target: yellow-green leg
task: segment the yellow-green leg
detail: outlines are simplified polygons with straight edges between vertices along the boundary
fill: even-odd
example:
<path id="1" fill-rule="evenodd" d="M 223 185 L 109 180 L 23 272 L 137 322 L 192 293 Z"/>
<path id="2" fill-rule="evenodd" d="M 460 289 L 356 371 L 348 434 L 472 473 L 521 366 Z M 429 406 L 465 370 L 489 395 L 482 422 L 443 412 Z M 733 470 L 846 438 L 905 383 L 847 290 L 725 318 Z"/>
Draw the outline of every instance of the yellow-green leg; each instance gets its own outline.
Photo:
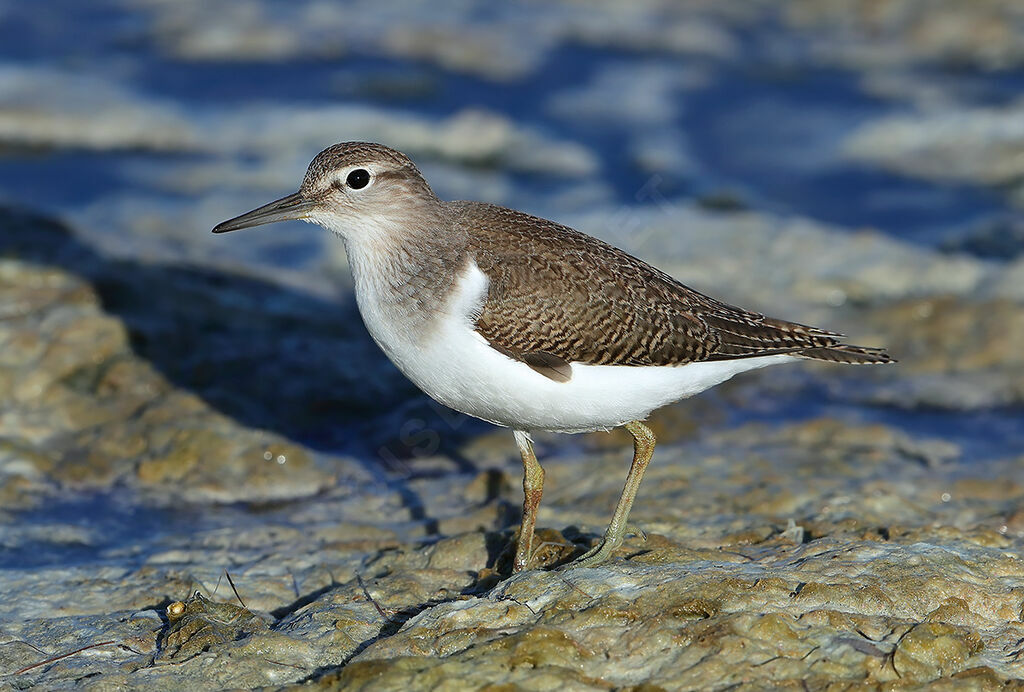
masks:
<path id="1" fill-rule="evenodd" d="M 523 514 L 520 533 L 513 565 L 513 573 L 528 569 L 533 554 L 534 532 L 538 508 L 542 497 L 545 472 L 537 461 L 529 435 L 522 431 L 515 431 L 514 435 L 522 458 L 524 470 L 523 487 L 524 491 Z"/>
<path id="2" fill-rule="evenodd" d="M 611 555 L 622 543 L 630 511 L 644 473 L 654 451 L 656 441 L 653 432 L 645 425 L 637 420 L 624 426 L 634 438 L 634 457 L 621 495 L 601 543 L 578 559 L 572 562 L 570 566 L 590 567 L 598 565 L 609 559 Z"/>

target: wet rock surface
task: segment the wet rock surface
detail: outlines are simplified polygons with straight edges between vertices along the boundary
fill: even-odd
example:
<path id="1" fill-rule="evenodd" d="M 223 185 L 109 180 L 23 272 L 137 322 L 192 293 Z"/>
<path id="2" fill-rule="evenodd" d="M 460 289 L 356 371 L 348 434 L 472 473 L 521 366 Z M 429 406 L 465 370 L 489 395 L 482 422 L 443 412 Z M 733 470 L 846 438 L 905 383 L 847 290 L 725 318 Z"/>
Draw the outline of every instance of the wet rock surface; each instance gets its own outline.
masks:
<path id="1" fill-rule="evenodd" d="M 1005 688 L 1024 680 L 1024 259 L 1020 258 L 1022 10 L 1016 0 L 719 2 L 456 4 L 266 2 L 85 4 L 55 0 L 50 14 L 0 1 L 0 365 L 0 689 L 644 689 Z M 609 564 L 585 571 L 565 564 L 598 541 L 620 492 L 631 453 L 627 434 L 535 435 L 546 478 L 534 571 L 509 575 L 521 504 L 521 469 L 510 434 L 437 407 L 405 380 L 370 341 L 357 314 L 341 243 L 306 226 L 221 237 L 206 233 L 215 222 L 293 190 L 313 153 L 338 139 L 378 139 L 411 153 L 441 196 L 501 202 L 568 223 L 633 252 L 703 292 L 770 314 L 847 332 L 854 342 L 887 346 L 901 363 L 881 369 L 797 364 L 751 373 L 651 416 L 659 444 L 631 517 L 631 535 Z"/>
<path id="2" fill-rule="evenodd" d="M 952 420 L 975 407 L 1020 406 L 1019 303 L 970 291 L 973 301 L 942 295 L 878 296 L 850 315 L 906 361 L 889 371 L 794 366 L 746 378 L 652 417 L 660 444 L 632 516 L 633 534 L 610 565 L 594 569 L 538 569 L 508 579 L 519 501 L 519 468 L 508 436 L 423 407 L 437 420 L 414 431 L 451 436 L 452 451 L 393 443 L 396 465 L 328 454 L 223 413 L 225 380 L 186 375 L 226 369 L 222 354 L 180 350 L 168 335 L 171 325 L 209 325 L 232 338 L 232 319 L 262 323 L 246 332 L 250 357 L 285 333 L 294 340 L 326 339 L 359 353 L 365 339 L 355 328 L 296 321 L 288 291 L 262 287 L 264 300 L 250 303 L 253 280 L 224 275 L 200 281 L 169 266 L 145 267 L 172 296 L 187 285 L 189 301 L 156 298 L 156 314 L 182 316 L 163 323 L 141 307 L 139 268 L 78 249 L 79 275 L 43 261 L 30 239 L 53 234 L 75 253 L 75 233 L 39 216 L 7 210 L 8 246 L 0 269 L 6 313 L 0 325 L 6 392 L 2 414 L 4 519 L 0 539 L 11 558 L 0 573 L 0 658 L 5 686 L 61 689 L 96 679 L 109 686 L 156 688 L 305 685 L 359 689 L 402 689 L 457 679 L 472 687 L 495 683 L 601 689 L 645 683 L 671 688 L 735 685 L 907 684 L 943 680 L 984 688 L 1018 676 L 1024 585 L 1023 461 L 1010 438 L 990 447 L 906 426 L 898 411 L 946 405 Z M 628 461 L 628 441 L 619 434 L 574 438 L 537 436 L 547 473 L 537 565 L 561 565 L 596 541 L 618 494 Z M 278 392 L 273 372 L 249 384 L 255 397 L 301 399 L 322 385 L 313 378 Z M 786 419 L 756 422 L 758 411 L 789 407 L 809 396 L 817 407 Z M 1005 269 L 976 260 L 962 262 L 989 286 Z M 187 372 L 167 367 L 161 348 L 190 360 Z M 793 308 L 814 316 L 823 309 L 790 292 Z M 340 378 L 376 362 L 370 355 L 338 368 Z M 876 412 L 874 423 L 855 420 L 846 401 Z M 323 412 L 341 418 L 367 394 Z M 922 265 L 949 260 L 918 251 Z M 286 415 L 277 429 L 295 434 Z"/>

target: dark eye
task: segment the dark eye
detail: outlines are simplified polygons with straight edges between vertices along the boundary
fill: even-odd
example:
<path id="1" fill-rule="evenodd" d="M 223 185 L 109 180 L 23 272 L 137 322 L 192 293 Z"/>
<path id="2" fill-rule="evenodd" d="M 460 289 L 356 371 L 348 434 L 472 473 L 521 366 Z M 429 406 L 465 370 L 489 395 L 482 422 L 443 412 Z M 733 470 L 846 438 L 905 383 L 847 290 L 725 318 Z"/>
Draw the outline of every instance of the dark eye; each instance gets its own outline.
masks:
<path id="1" fill-rule="evenodd" d="M 361 189 L 370 183 L 370 173 L 364 169 L 355 169 L 348 174 L 346 181 L 349 187 L 353 189 Z"/>

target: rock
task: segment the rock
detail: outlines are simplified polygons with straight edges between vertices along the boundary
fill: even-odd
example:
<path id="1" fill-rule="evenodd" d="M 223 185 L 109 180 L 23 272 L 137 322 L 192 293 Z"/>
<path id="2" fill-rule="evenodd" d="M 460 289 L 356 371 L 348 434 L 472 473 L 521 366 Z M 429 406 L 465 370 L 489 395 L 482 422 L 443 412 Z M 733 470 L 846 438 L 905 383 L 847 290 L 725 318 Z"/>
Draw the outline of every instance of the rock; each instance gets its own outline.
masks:
<path id="1" fill-rule="evenodd" d="M 1016 346 L 1017 340 L 1024 336 L 1024 305 L 1006 300 L 968 302 L 950 297 L 936 297 L 918 300 L 902 301 L 873 313 L 871 317 L 881 329 L 892 335 L 891 348 L 904 355 L 907 369 L 918 372 L 975 371 L 998 369 L 1011 373 L 1024 364 L 1024 356 Z"/>
<path id="2" fill-rule="evenodd" d="M 184 498 L 194 501 L 276 500 L 314 494 L 334 485 L 339 473 L 352 480 L 369 478 L 359 465 L 310 452 L 272 432 L 242 427 L 232 418 L 280 425 L 283 419 L 259 410 L 268 403 L 292 412 L 295 426 L 333 425 L 340 408 L 363 405 L 338 396 L 378 396 L 365 387 L 351 387 L 352 378 L 377 368 L 359 360 L 359 352 L 383 363 L 364 333 L 333 321 L 327 333 L 306 339 L 293 328 L 303 313 L 324 325 L 328 311 L 257 285 L 224 288 L 219 279 L 199 273 L 106 260 L 83 246 L 66 227 L 17 210 L 0 212 L 6 227 L 0 250 L 0 295 L 8 313 L 0 324 L 0 381 L 7 385 L 0 418 L 5 464 L 0 476 L 43 495 L 61 487 L 100 489 L 126 483 L 169 501 Z M 315 392 L 304 387 L 317 379 L 295 375 L 295 368 L 313 367 L 330 352 L 355 366 Z M 33 496 L 20 494 L 18 505 L 31 506 Z M 61 263 L 79 270 L 79 276 L 58 268 Z M 265 361 L 259 352 L 284 352 Z M 216 411 L 208 402 L 224 407 L 232 417 Z M 383 362 L 395 382 L 401 376 Z M 178 388 L 176 382 L 193 388 L 192 393 Z M 245 377 L 259 367 L 260 378 Z M 301 436 L 294 427 L 285 434 Z"/>
<path id="3" fill-rule="evenodd" d="M 164 662 L 176 660 L 184 661 L 217 646 L 239 641 L 268 630 L 268 623 L 245 608 L 226 603 L 217 603 L 203 597 L 198 591 L 185 602 L 176 601 L 167 606 L 168 630 L 161 643 L 161 653 L 157 660 Z"/>
<path id="4" fill-rule="evenodd" d="M 800 0 L 787 4 L 783 16 L 796 28 L 809 37 L 817 57 L 850 67 L 883 69 L 918 64 L 949 68 L 1001 69 L 1020 64 L 1024 57 L 1024 42 L 1021 38 L 1022 15 L 1012 0 L 986 0 L 969 3 L 945 2 L 937 3 L 926 0 L 896 0 L 879 5 L 867 0 Z"/>
<path id="5" fill-rule="evenodd" d="M 962 671 L 967 660 L 973 655 L 982 650 L 984 646 L 979 636 L 971 630 L 946 624 L 932 623 L 922 623 L 915 626 L 902 636 L 893 654 L 892 665 L 901 678 L 909 681 L 926 680 L 949 676 Z"/>
<path id="6" fill-rule="evenodd" d="M 1024 258 L 1011 262 L 993 287 L 991 292 L 994 297 L 1005 297 L 1020 303 L 1024 303 Z"/>
<path id="7" fill-rule="evenodd" d="M 41 67 L 28 68 L 10 65 L 0 70 L 0 90 L 4 93 L 7 106 L 0 113 L 0 143 L 49 148 L 72 147 L 102 150 L 145 149 L 161 151 L 195 150 L 199 143 L 199 135 L 180 110 L 171 103 L 141 96 L 111 81 L 94 76 Z"/>
<path id="8" fill-rule="evenodd" d="M 13 671 L 66 652 L 74 655 L 9 679 L 59 688 L 101 671 L 104 681 L 130 686 L 265 686 L 309 679 L 313 685 L 388 690 L 458 677 L 470 684 L 659 685 L 666 688 L 706 686 L 711 680 L 780 687 L 802 679 L 812 686 L 837 681 L 880 683 L 1012 678 L 1024 580 L 1016 518 L 1024 487 L 1019 458 L 968 466 L 957 463 L 957 453 L 882 425 L 856 427 L 827 419 L 777 427 L 749 426 L 660 445 L 633 513 L 636 531 L 609 565 L 593 569 L 535 570 L 500 581 L 512 535 L 473 531 L 420 545 L 391 533 L 330 525 L 341 504 L 266 517 L 260 530 L 182 528 L 147 539 L 165 550 L 141 549 L 143 569 L 5 570 L 0 653 Z M 584 521 L 591 539 L 600 531 L 622 484 L 627 448 L 548 460 L 548 487 L 540 518 L 544 541 L 548 527 Z M 423 513 L 429 518 L 458 502 L 458 496 L 423 492 Z M 246 608 L 234 604 L 229 586 L 209 565 L 227 565 Z M 352 498 L 350 511 L 369 520 L 368 499 Z M 151 614 L 154 602 L 169 610 L 169 624 Z M 447 484 L 472 485 L 475 477 L 448 475 Z M 45 654 L 24 656 L 45 640 Z M 77 653 L 77 648 L 116 641 Z"/>
<path id="9" fill-rule="evenodd" d="M 932 596 L 918 593 L 913 606 L 906 605 L 917 577 L 874 574 L 871 568 L 851 579 L 851 588 L 837 587 L 861 553 L 872 564 L 898 564 L 902 555 L 919 571 L 941 581 L 952 556 L 913 545 L 885 547 L 810 543 L 785 550 L 788 555 L 745 562 L 700 559 L 673 565 L 643 566 L 635 561 L 589 570 L 527 573 L 506 581 L 484 598 L 441 604 L 412 618 L 397 634 L 372 644 L 339 672 L 318 680 L 325 687 L 390 690 L 458 677 L 466 685 L 500 684 L 649 685 L 677 688 L 741 682 L 779 687 L 804 679 L 809 686 L 839 681 L 884 683 L 906 678 L 920 681 L 941 679 L 992 658 L 982 655 L 985 638 L 1000 642 L 1004 626 L 990 605 L 1012 606 L 1020 596 L 1008 591 L 980 596 L 974 605 L 995 617 L 987 620 L 983 635 L 964 627 L 938 623 L 904 626 L 905 618 L 925 618 Z M 830 584 L 810 582 L 807 577 L 821 568 Z M 924 567 L 917 556 L 932 554 L 934 563 Z"/>
<path id="10" fill-rule="evenodd" d="M 870 319 L 879 331 L 890 334 L 889 348 L 900 360 L 905 376 L 880 384 L 871 395 L 873 400 L 906 407 L 924 406 L 965 410 L 1017 405 L 1024 400 L 1024 380 L 1020 350 L 1017 345 L 1024 320 L 1024 306 L 1019 302 L 1002 299 L 966 302 L 948 296 L 898 302 L 873 314 Z"/>
<path id="11" fill-rule="evenodd" d="M 227 418 L 214 413 L 202 399 L 174 391 L 168 382 L 134 354 L 124 322 L 102 311 L 99 295 L 71 277 L 21 264 L 16 270 L 8 259 L 7 282 L 0 285 L 3 296 L 13 304 L 42 281 L 55 288 L 46 304 L 39 293 L 16 316 L 0 323 L 0 342 L 8 344 L 0 370 L 9 385 L 5 414 L 0 418 L 0 435 L 6 436 L 7 468 L 16 470 L 14 478 L 32 478 L 71 487 L 105 488 L 116 482 L 137 482 L 140 486 L 158 488 L 161 495 L 226 499 L 290 497 L 313 494 L 332 483 L 334 477 L 328 468 L 319 468 L 309 454 L 284 441 L 256 431 L 245 433 Z M 73 301 L 64 300 L 70 291 Z"/>
<path id="12" fill-rule="evenodd" d="M 999 106 L 950 108 L 907 116 L 888 116 L 862 126 L 847 139 L 844 149 L 851 158 L 872 163 L 903 173 L 941 181 L 963 181 L 977 184 L 1007 186 L 1016 184 L 1024 173 L 1020 153 L 1024 147 L 1023 102 Z"/>

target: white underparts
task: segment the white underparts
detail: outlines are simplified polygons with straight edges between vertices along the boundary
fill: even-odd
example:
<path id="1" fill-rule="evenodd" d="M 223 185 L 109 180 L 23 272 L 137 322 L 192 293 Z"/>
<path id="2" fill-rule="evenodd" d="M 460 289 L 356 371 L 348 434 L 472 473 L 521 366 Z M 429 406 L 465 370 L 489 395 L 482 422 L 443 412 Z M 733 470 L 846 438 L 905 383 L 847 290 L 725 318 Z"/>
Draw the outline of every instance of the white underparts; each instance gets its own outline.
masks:
<path id="1" fill-rule="evenodd" d="M 523 431 L 540 430 L 575 432 L 609 429 L 634 420 L 642 420 L 654 409 L 693 395 L 745 371 L 794 360 L 794 356 L 778 355 L 726 361 L 692 363 L 679 366 L 627 366 L 572 364 L 572 378 L 567 382 L 557 382 L 492 348 L 472 327 L 487 293 L 488 277 L 471 261 L 460 275 L 449 299 L 426 327 L 387 297 L 385 285 L 373 279 L 378 273 L 358 267 L 360 258 L 351 257 L 357 285 L 357 301 L 368 330 L 380 347 L 404 374 L 431 397 L 451 408 L 496 424 Z"/>

